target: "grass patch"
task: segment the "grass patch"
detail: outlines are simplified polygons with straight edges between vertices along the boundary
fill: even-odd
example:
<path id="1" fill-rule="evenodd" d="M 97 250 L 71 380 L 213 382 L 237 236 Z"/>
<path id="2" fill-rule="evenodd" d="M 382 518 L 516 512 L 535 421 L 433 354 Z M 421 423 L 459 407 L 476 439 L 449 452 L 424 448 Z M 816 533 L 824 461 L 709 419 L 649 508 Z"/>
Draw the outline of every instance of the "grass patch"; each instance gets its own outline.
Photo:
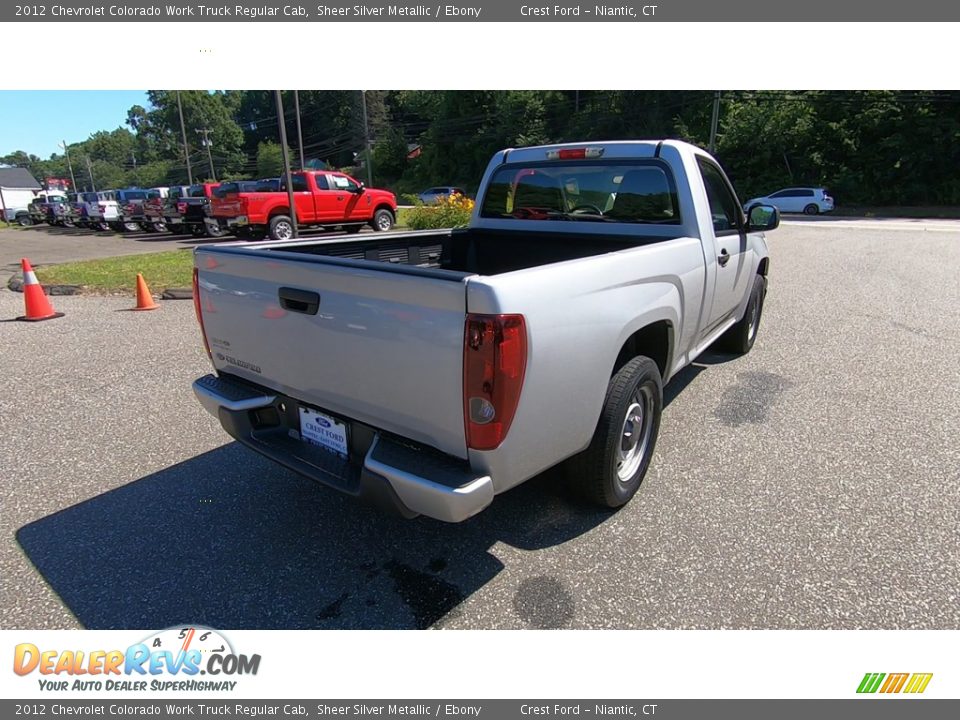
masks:
<path id="1" fill-rule="evenodd" d="M 45 285 L 77 285 L 93 292 L 107 293 L 135 291 L 137 272 L 142 273 L 151 291 L 156 293 L 172 287 L 190 287 L 192 283 L 193 252 L 184 250 L 174 250 L 165 252 L 135 255 L 52 265 L 36 269 L 38 281 Z"/>
<path id="2" fill-rule="evenodd" d="M 409 214 L 412 208 L 397 208 L 397 213 L 395 227 L 400 228 L 409 228 Z"/>

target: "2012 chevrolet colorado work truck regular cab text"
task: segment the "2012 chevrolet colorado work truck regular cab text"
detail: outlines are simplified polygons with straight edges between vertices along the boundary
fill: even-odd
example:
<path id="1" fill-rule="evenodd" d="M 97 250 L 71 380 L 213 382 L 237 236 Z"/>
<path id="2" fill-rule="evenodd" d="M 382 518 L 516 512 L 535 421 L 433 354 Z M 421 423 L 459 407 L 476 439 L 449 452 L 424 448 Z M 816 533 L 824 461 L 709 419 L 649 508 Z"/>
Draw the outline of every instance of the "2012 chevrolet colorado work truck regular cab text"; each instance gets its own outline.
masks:
<path id="1" fill-rule="evenodd" d="M 749 352 L 756 337 L 767 285 L 768 255 L 763 233 L 780 222 L 776 208 L 757 204 L 745 215 L 723 170 L 707 153 L 679 141 L 622 141 L 532 147 L 499 151 L 488 165 L 469 226 L 464 229 L 386 234 L 362 239 L 205 246 L 195 250 L 194 304 L 215 372 L 194 382 L 196 397 L 235 439 L 281 464 L 341 491 L 391 505 L 407 517 L 421 514 L 456 523 L 482 510 L 500 493 L 555 465 L 590 499 L 608 508 L 624 505 L 639 488 L 653 455 L 663 402 L 663 384 L 717 340 L 736 353 Z"/>

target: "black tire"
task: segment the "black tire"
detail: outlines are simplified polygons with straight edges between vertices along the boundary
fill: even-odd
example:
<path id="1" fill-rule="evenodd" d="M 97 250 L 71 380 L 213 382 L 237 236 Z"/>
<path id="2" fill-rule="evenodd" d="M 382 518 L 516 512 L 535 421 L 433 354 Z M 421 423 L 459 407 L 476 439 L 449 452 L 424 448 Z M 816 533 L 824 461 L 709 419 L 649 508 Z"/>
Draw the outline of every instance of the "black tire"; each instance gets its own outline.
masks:
<path id="1" fill-rule="evenodd" d="M 218 225 L 214 226 L 210 225 L 204 225 L 201 229 L 203 230 L 203 234 L 209 237 L 214 238 L 221 238 L 225 236 L 227 232 L 224 228 Z"/>
<path id="2" fill-rule="evenodd" d="M 269 225 L 269 235 L 272 240 L 288 240 L 293 239 L 293 225 L 290 217 L 283 215 L 277 215 L 270 220 Z"/>
<path id="3" fill-rule="evenodd" d="M 658 366 L 649 357 L 637 356 L 624 365 L 610 380 L 598 424 L 588 448 L 565 463 L 564 472 L 571 484 L 590 502 L 608 508 L 618 508 L 626 504 L 639 490 L 654 453 L 663 405 L 662 380 Z"/>
<path id="4" fill-rule="evenodd" d="M 760 275 L 756 275 L 746 309 L 743 318 L 724 333 L 717 343 L 718 349 L 741 355 L 748 353 L 752 349 L 758 332 L 766 290 L 766 278 Z"/>
<path id="5" fill-rule="evenodd" d="M 374 231 L 382 232 L 390 230 L 392 228 L 395 221 L 393 214 L 390 210 L 382 208 L 376 211 L 370 224 Z"/>
<path id="6" fill-rule="evenodd" d="M 125 221 L 121 223 L 122 229 L 126 232 L 138 232 L 143 231 L 139 223 L 130 221 Z"/>
<path id="7" fill-rule="evenodd" d="M 354 234 L 359 233 L 362 228 L 362 225 L 348 225 L 343 227 L 347 234 Z"/>
<path id="8" fill-rule="evenodd" d="M 27 227 L 32 226 L 33 222 L 32 218 L 28 215 L 20 215 L 16 217 L 17 224 L 23 227 Z"/>
<path id="9" fill-rule="evenodd" d="M 161 221 L 162 222 L 156 222 L 150 223 L 151 230 L 154 232 L 161 233 L 167 232 L 167 228 L 166 223 Z"/>
<path id="10" fill-rule="evenodd" d="M 815 204 L 810 203 L 804 209 L 804 214 L 809 215 L 817 215 L 819 212 L 819 207 Z"/>
<path id="11" fill-rule="evenodd" d="M 206 234 L 205 226 L 197 225 L 190 225 L 189 230 L 190 234 L 195 238 L 204 237 Z"/>

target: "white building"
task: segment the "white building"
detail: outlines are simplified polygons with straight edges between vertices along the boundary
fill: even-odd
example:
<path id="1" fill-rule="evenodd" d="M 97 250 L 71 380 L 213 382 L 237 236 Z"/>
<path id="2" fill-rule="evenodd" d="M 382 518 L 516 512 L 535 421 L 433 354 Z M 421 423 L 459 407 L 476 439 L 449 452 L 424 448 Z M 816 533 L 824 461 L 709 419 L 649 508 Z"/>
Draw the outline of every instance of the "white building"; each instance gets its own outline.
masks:
<path id="1" fill-rule="evenodd" d="M 23 225 L 31 224 L 30 217 L 27 211 L 27 207 L 41 189 L 40 185 L 27 169 L 16 167 L 8 168 L 0 167 L 0 218 L 12 222 L 19 222 Z"/>

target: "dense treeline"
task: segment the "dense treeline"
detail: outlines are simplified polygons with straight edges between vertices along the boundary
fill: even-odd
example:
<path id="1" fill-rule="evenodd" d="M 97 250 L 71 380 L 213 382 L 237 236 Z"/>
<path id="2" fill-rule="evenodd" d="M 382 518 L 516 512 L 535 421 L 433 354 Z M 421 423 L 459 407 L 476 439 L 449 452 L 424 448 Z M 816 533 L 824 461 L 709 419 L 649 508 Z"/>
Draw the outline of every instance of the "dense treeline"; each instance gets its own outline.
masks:
<path id="1" fill-rule="evenodd" d="M 565 141 L 673 137 L 708 146 L 715 93 L 711 91 L 366 91 L 299 91 L 304 158 L 307 165 L 347 168 L 366 181 L 364 108 L 370 137 L 374 183 L 401 192 L 417 191 L 428 185 L 455 184 L 474 190 L 491 153 L 503 147 Z M 960 91 L 726 91 L 721 94 L 716 150 L 743 198 L 792 184 L 830 187 L 841 204 L 960 205 Z M 272 91 L 180 92 L 193 179 L 231 179 L 276 176 L 282 166 L 278 119 Z M 149 107 L 130 108 L 125 128 L 102 131 L 68 147 L 79 187 L 105 187 L 173 185 L 187 182 L 187 170 L 175 91 L 149 91 Z M 38 177 L 70 177 L 65 156 L 56 154 L 45 160 L 19 151 L 0 158 L 0 163 L 26 166 Z M 287 136 L 293 165 L 299 165 L 299 148 L 292 92 L 284 93 Z"/>

